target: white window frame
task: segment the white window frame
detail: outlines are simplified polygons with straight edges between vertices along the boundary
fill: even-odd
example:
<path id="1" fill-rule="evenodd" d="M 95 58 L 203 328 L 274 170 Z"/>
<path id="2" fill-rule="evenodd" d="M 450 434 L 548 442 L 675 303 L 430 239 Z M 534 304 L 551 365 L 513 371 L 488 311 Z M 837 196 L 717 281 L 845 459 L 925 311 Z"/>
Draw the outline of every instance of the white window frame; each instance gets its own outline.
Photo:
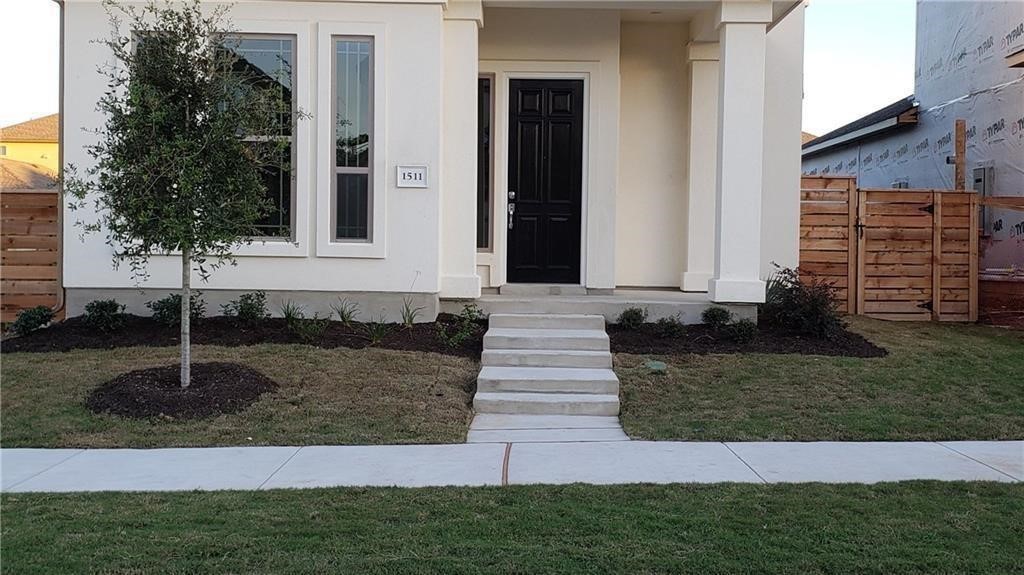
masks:
<path id="1" fill-rule="evenodd" d="M 297 121 L 292 130 L 293 161 L 291 165 L 293 184 L 292 190 L 293 220 L 292 238 L 253 238 L 250 243 L 244 243 L 231 250 L 235 256 L 309 257 L 310 253 L 310 240 L 309 217 L 310 199 L 313 191 L 312 172 L 313 156 L 311 152 L 312 134 L 311 129 L 312 119 L 304 118 Z M 294 111 L 311 112 L 310 75 L 312 71 L 312 59 L 309 24 L 284 21 L 243 20 L 233 22 L 233 34 L 241 37 L 261 35 L 276 36 L 291 36 L 295 38 L 294 55 L 295 59 L 293 85 Z"/>
<path id="2" fill-rule="evenodd" d="M 386 25 L 382 23 L 359 23 L 319 22 L 318 27 L 318 53 L 317 118 L 318 136 L 316 256 L 321 257 L 372 258 L 386 258 L 386 212 L 388 187 L 385 131 L 386 103 Z M 333 139 L 333 98 L 335 81 L 334 66 L 334 42 L 337 38 L 365 37 L 372 40 L 372 109 L 372 126 L 370 158 L 369 195 L 370 213 L 368 218 L 370 231 L 370 240 L 338 240 L 334 238 L 333 219 L 335 181 L 336 177 L 335 143 Z"/>

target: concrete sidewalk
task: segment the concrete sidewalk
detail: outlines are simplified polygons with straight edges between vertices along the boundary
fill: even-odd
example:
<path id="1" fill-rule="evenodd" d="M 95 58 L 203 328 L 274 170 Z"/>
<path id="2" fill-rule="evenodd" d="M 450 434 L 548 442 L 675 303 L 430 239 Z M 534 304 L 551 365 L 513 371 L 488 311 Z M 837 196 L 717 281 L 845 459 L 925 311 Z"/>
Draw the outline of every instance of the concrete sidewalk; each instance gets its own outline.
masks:
<path id="1" fill-rule="evenodd" d="M 0 487 L 6 492 L 237 490 L 347 486 L 460 486 L 585 483 L 600 484 L 702 482 L 730 482 L 756 483 L 799 482 L 864 483 L 921 479 L 946 480 L 1024 481 L 1024 441 L 909 442 L 715 443 L 629 441 L 625 442 L 452 444 L 448 445 L 183 448 L 173 449 L 0 449 Z"/>

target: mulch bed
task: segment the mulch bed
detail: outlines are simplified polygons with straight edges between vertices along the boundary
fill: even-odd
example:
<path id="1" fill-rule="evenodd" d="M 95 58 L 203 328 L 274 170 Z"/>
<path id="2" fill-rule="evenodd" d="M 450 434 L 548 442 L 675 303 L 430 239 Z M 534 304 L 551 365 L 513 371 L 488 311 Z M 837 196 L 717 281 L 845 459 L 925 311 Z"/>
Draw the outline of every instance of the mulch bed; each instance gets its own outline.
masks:
<path id="1" fill-rule="evenodd" d="M 613 353 L 652 354 L 722 354 L 745 353 L 794 354 L 860 357 L 885 357 L 888 352 L 883 348 L 877 346 L 858 334 L 846 330 L 841 336 L 831 339 L 811 338 L 782 330 L 760 326 L 756 338 L 750 342 L 743 343 L 732 340 L 727 332 L 717 332 L 705 325 L 687 325 L 684 334 L 678 337 L 667 338 L 657 335 L 655 324 L 645 324 L 636 330 L 630 330 L 617 325 L 609 325 L 607 329 Z"/>
<path id="2" fill-rule="evenodd" d="M 180 386 L 180 366 L 174 365 L 133 371 L 121 375 L 95 389 L 87 398 L 86 405 L 91 411 L 141 419 L 157 417 L 180 419 L 194 419 L 238 412 L 255 402 L 262 394 L 275 391 L 279 385 L 253 369 L 239 364 L 212 362 L 192 364 L 191 385 L 183 390 Z"/>
<path id="3" fill-rule="evenodd" d="M 456 317 L 442 313 L 435 322 L 414 324 L 408 327 L 390 323 L 390 330 L 380 342 L 372 343 L 364 325 L 354 321 L 350 327 L 338 321 L 331 321 L 321 337 L 314 340 L 305 340 L 290 329 L 283 318 L 270 318 L 251 325 L 240 323 L 234 318 L 221 316 L 204 318 L 192 323 L 191 342 L 196 345 L 214 345 L 232 347 L 260 344 L 307 344 L 327 348 L 363 348 L 371 346 L 386 349 L 432 352 L 469 357 L 479 357 L 482 349 L 482 338 L 487 322 L 480 323 L 476 333 L 456 348 L 449 347 L 437 337 L 438 323 L 448 326 L 449 334 L 455 330 Z M 128 316 L 122 329 L 109 333 L 100 332 L 86 323 L 83 317 L 74 317 L 24 336 L 4 340 L 1 345 L 3 353 L 26 352 L 58 352 L 79 349 L 110 349 L 134 346 L 165 347 L 178 345 L 180 341 L 179 328 L 166 326 L 146 317 Z"/>

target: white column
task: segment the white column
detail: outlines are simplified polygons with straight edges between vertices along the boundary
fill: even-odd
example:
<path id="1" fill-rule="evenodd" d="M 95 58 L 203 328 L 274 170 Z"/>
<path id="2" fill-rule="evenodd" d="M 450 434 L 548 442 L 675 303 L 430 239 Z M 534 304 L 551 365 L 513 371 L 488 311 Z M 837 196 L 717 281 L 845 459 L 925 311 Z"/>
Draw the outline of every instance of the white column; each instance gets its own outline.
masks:
<path id="1" fill-rule="evenodd" d="M 443 134 L 441 188 L 441 297 L 458 298 L 479 298 L 481 282 L 476 272 L 477 117 L 478 35 L 482 14 L 479 0 L 461 0 L 448 6 L 443 27 L 443 102 L 442 116 Z"/>
<path id="2" fill-rule="evenodd" d="M 714 275 L 709 284 L 709 294 L 712 301 L 754 303 L 763 302 L 765 285 L 760 276 L 761 234 L 761 194 L 763 186 L 763 147 L 765 75 L 766 24 L 771 18 L 771 2 L 727 2 L 722 4 L 719 28 L 720 60 L 718 138 L 716 185 L 717 192 Z"/>
<path id="3" fill-rule="evenodd" d="M 692 42 L 686 47 L 691 83 L 689 102 L 690 110 L 690 121 L 688 151 L 687 220 L 685 267 L 681 279 L 681 290 L 691 292 L 707 292 L 714 268 L 714 253 L 718 122 L 719 44 L 714 42 Z"/>

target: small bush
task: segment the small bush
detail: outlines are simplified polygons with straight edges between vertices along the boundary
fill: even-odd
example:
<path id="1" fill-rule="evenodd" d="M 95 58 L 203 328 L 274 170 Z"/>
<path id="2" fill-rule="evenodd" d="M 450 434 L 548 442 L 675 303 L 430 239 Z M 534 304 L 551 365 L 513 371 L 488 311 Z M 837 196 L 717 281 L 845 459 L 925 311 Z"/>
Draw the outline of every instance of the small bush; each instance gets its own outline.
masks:
<path id="1" fill-rule="evenodd" d="M 701 316 L 702 322 L 713 330 L 718 331 L 727 326 L 732 319 L 732 314 L 726 308 L 715 306 L 707 308 L 703 311 Z"/>
<path id="2" fill-rule="evenodd" d="M 812 275 L 808 281 L 802 280 L 797 269 L 781 268 L 767 280 L 766 302 L 758 307 L 760 320 L 766 325 L 793 331 L 805 335 L 828 339 L 838 336 L 843 332 L 845 326 L 838 312 L 838 303 L 835 297 L 835 287 L 826 281 Z"/>
<path id="3" fill-rule="evenodd" d="M 231 301 L 227 304 L 222 305 L 221 309 L 224 316 L 235 317 L 241 323 L 252 325 L 269 317 L 266 295 L 263 291 L 241 294 L 238 299 Z"/>
<path id="4" fill-rule="evenodd" d="M 354 302 L 352 302 L 346 298 L 339 298 L 337 302 L 332 304 L 331 307 L 342 323 L 347 327 L 351 327 L 359 312 L 359 306 Z"/>
<path id="5" fill-rule="evenodd" d="M 728 326 L 729 336 L 735 341 L 739 343 L 749 343 L 754 341 L 758 334 L 758 328 L 756 322 L 749 319 L 742 319 Z"/>
<path id="6" fill-rule="evenodd" d="M 54 314 L 50 308 L 45 306 L 38 306 L 36 307 L 22 310 L 10 327 L 10 331 L 17 335 L 25 335 L 45 326 L 52 321 Z"/>
<path id="7" fill-rule="evenodd" d="M 363 324 L 363 328 L 366 336 L 372 345 L 379 343 L 392 331 L 392 325 L 385 322 L 385 317 L 383 311 L 380 315 Z"/>
<path id="8" fill-rule="evenodd" d="M 330 324 L 330 316 L 321 318 L 316 312 L 311 319 L 300 318 L 294 319 L 288 323 L 289 330 L 303 341 L 307 343 L 316 343 L 320 341 Z"/>
<path id="9" fill-rule="evenodd" d="M 305 314 L 304 307 L 289 300 L 283 303 L 280 308 L 281 314 L 289 328 L 295 323 L 305 318 Z"/>
<path id="10" fill-rule="evenodd" d="M 618 317 L 616 323 L 622 327 L 629 330 L 638 330 L 647 320 L 649 311 L 645 308 L 631 307 L 623 311 Z"/>
<path id="11" fill-rule="evenodd" d="M 654 334 L 658 337 L 668 339 L 681 337 L 685 332 L 685 327 L 678 314 L 661 318 L 655 322 L 654 329 Z"/>
<path id="12" fill-rule="evenodd" d="M 119 330 L 124 324 L 127 318 L 124 312 L 126 306 L 119 304 L 116 300 L 111 299 L 107 300 L 95 300 L 85 305 L 85 322 L 92 327 L 102 332 L 111 332 Z"/>
<path id="13" fill-rule="evenodd" d="M 151 310 L 153 319 L 159 323 L 168 326 L 180 325 L 181 315 L 181 294 L 171 294 L 166 297 L 145 304 Z M 205 317 L 205 302 L 200 291 L 193 291 L 190 303 L 190 319 L 194 322 Z"/>
<path id="14" fill-rule="evenodd" d="M 403 305 L 401 313 L 404 327 L 411 327 L 415 322 L 424 308 L 420 306 L 415 307 L 413 306 L 411 297 L 405 297 L 403 300 Z"/>
<path id="15" fill-rule="evenodd" d="M 478 334 L 481 328 L 478 322 L 482 321 L 487 316 L 474 304 L 467 304 L 456 318 L 455 322 L 449 326 L 441 322 L 437 322 L 437 338 L 446 346 L 454 349 L 460 347 L 470 338 Z"/>

